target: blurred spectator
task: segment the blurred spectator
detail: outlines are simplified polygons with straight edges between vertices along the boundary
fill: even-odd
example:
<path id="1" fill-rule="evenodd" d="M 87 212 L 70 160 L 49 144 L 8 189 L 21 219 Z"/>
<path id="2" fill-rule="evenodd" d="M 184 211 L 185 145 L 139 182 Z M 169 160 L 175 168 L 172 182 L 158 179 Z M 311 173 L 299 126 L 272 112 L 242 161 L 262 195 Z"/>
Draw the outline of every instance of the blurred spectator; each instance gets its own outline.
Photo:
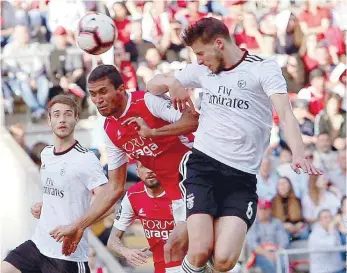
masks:
<path id="1" fill-rule="evenodd" d="M 200 2 L 202 1 L 196 0 L 189 0 L 191 1 L 186 1 L 186 8 L 184 8 L 178 11 L 175 15 L 175 19 L 179 21 L 182 25 L 184 29 L 187 27 L 191 24 L 207 16 L 207 13 L 203 12 L 200 11 Z"/>
<path id="2" fill-rule="evenodd" d="M 132 24 L 128 17 L 130 14 L 124 2 L 115 2 L 113 5 L 113 9 L 114 15 L 113 19 L 117 29 L 118 34 L 118 38 L 117 39 L 123 43 L 125 45 L 130 42 L 130 39 Z"/>
<path id="3" fill-rule="evenodd" d="M 84 72 L 83 61 L 82 56 L 80 52 L 71 52 L 70 49 L 74 49 L 75 47 L 70 45 L 68 41 L 67 30 L 61 26 L 57 27 L 53 34 L 53 39 L 52 39 L 54 47 L 50 54 L 49 61 L 50 59 L 50 66 L 48 70 L 48 74 L 52 85 L 51 92 L 53 96 L 59 94 L 60 92 L 71 93 L 79 98 L 84 98 L 86 94 L 84 91 L 86 87 L 86 76 Z"/>
<path id="4" fill-rule="evenodd" d="M 309 112 L 314 116 L 315 116 L 324 108 L 325 104 L 326 91 L 325 88 L 325 74 L 322 70 L 317 68 L 310 72 L 309 78 L 310 84 L 310 86 L 306 88 L 300 90 L 298 94 L 298 98 L 301 99 L 307 100 L 309 103 Z"/>
<path id="5" fill-rule="evenodd" d="M 9 131 L 11 135 L 14 139 L 23 149 L 29 156 L 30 153 L 30 149 L 26 146 L 25 141 L 25 129 L 24 125 L 20 123 L 16 123 L 10 127 Z"/>
<path id="6" fill-rule="evenodd" d="M 315 58 L 317 43 L 317 38 L 315 34 L 309 34 L 304 37 L 304 39 L 303 46 L 301 50 L 300 55 L 302 55 L 302 59 L 304 63 L 306 71 L 306 72 L 310 72 L 314 69 L 318 67 L 318 63 L 316 59 Z"/>
<path id="7" fill-rule="evenodd" d="M 142 25 L 141 20 L 133 20 L 131 26 L 131 41 L 124 45 L 126 51 L 130 53 L 130 59 L 133 64 L 137 67 L 138 63 L 145 61 L 145 54 L 149 48 L 155 48 L 155 46 L 150 42 L 143 39 L 142 32 Z"/>
<path id="8" fill-rule="evenodd" d="M 275 43 L 275 52 L 278 54 L 286 54 L 290 55 L 293 54 L 298 53 L 302 45 L 303 39 L 303 32 L 302 32 L 298 21 L 295 15 L 288 10 L 284 10 L 277 14 L 276 19 L 277 31 L 277 35 Z"/>
<path id="9" fill-rule="evenodd" d="M 247 235 L 247 239 L 246 243 L 249 249 L 249 250 L 253 252 L 253 259 L 256 258 L 253 262 L 257 267 L 261 268 L 262 271 L 268 273 L 276 273 L 276 267 L 275 265 L 276 261 L 276 257 L 275 252 L 279 249 L 288 247 L 289 242 L 287 233 L 283 224 L 279 219 L 271 217 L 271 203 L 272 202 L 260 199 L 258 203 L 258 210 L 257 217 L 253 225 L 249 231 Z M 251 265 L 253 263 L 250 261 Z"/>
<path id="10" fill-rule="evenodd" d="M 126 52 L 125 51 L 124 47 L 122 42 L 118 41 L 116 41 L 114 45 L 115 60 L 115 64 L 118 68 L 119 69 L 121 74 L 124 81 L 125 89 L 134 91 L 137 87 L 137 82 L 135 69 L 130 61 L 130 54 Z"/>
<path id="11" fill-rule="evenodd" d="M 301 28 L 305 35 L 312 34 L 317 34 L 315 35 L 323 34 L 329 26 L 330 24 L 330 13 L 328 9 L 323 7 L 318 6 L 318 2 L 315 0 L 309 0 L 306 3 L 306 5 L 305 9 L 299 14 L 299 18 Z"/>
<path id="12" fill-rule="evenodd" d="M 286 80 L 288 91 L 288 92 L 293 93 L 298 93 L 305 85 L 306 81 L 306 77 L 304 65 L 302 60 L 299 55 L 293 54 L 295 55 L 289 55 L 287 61 L 286 66 L 282 69 L 283 75 Z"/>
<path id="13" fill-rule="evenodd" d="M 327 173 L 329 173 L 339 169 L 338 162 L 337 157 L 338 159 L 338 155 L 337 152 L 332 150 L 332 144 L 331 137 L 326 133 L 321 133 L 321 134 L 317 136 L 317 140 L 316 145 L 317 150 L 314 153 L 314 162 L 315 166 L 323 170 Z"/>
<path id="14" fill-rule="evenodd" d="M 37 165 L 38 169 L 42 168 L 41 167 L 41 153 L 43 149 L 47 146 L 48 146 L 48 144 L 44 142 L 39 142 L 35 143 L 31 150 L 30 155 L 31 158 L 36 165 Z"/>
<path id="15" fill-rule="evenodd" d="M 147 41 L 151 42 L 156 45 L 159 43 L 164 33 L 168 33 L 170 30 L 170 15 L 166 8 L 168 3 L 169 2 L 163 1 L 155 1 L 151 2 L 145 2 L 143 13 L 142 23 L 142 27 L 143 39 Z"/>
<path id="16" fill-rule="evenodd" d="M 249 50 L 253 53 L 259 53 L 267 51 L 265 44 L 264 38 L 261 34 L 259 30 L 258 24 L 256 20 L 256 18 L 254 14 L 249 12 L 246 12 L 243 16 L 243 27 L 244 29 L 240 32 L 236 32 L 234 33 L 235 43 L 239 46 L 243 48 L 245 48 Z"/>
<path id="17" fill-rule="evenodd" d="M 341 111 L 342 99 L 339 95 L 333 93 L 329 93 L 326 98 L 326 104 L 324 109 L 319 112 L 315 119 L 315 135 L 324 134 L 329 134 L 332 140 L 334 140 L 338 137 L 343 138 L 346 136 L 345 130 L 346 114 L 345 112 Z"/>
<path id="18" fill-rule="evenodd" d="M 272 200 L 272 216 L 280 220 L 284 223 L 285 228 L 291 239 L 307 239 L 308 237 L 309 231 L 303 220 L 301 204 L 300 200 L 295 195 L 291 183 L 289 179 L 285 177 L 281 177 L 278 181 L 277 186 L 277 192 L 276 196 Z"/>
<path id="19" fill-rule="evenodd" d="M 315 58 L 318 64 L 318 68 L 322 69 L 323 72 L 324 70 L 325 77 L 328 79 L 335 66 L 332 61 L 332 59 L 330 55 L 328 49 L 326 41 L 325 43 L 319 43 L 316 48 Z"/>
<path id="20" fill-rule="evenodd" d="M 341 204 L 340 210 L 339 210 L 338 214 L 336 214 L 334 221 L 337 228 L 340 234 L 341 240 L 341 242 L 344 246 L 346 243 L 346 235 L 347 231 L 346 226 L 347 220 L 346 209 L 347 209 L 346 205 L 347 201 L 347 197 L 345 195 L 342 199 Z M 346 255 L 345 255 L 344 259 L 345 260 L 346 259 Z"/>
<path id="21" fill-rule="evenodd" d="M 297 197 L 301 199 L 308 191 L 308 183 L 309 177 L 307 173 L 302 172 L 298 174 L 293 171 L 291 167 L 292 157 L 291 150 L 290 152 L 289 148 L 284 148 L 280 153 L 280 164 L 276 169 L 276 173 L 281 177 L 286 177 L 291 181 L 291 185 L 293 189 L 293 191 L 296 196 Z M 313 154 L 311 149 L 307 148 L 305 150 L 305 158 L 311 161 L 312 163 L 313 158 Z"/>
<path id="22" fill-rule="evenodd" d="M 342 193 L 346 193 L 346 183 L 347 179 L 346 172 L 346 150 L 340 150 L 342 151 L 338 151 L 338 157 L 339 169 L 336 170 L 329 173 L 331 181 L 335 187 L 336 186 L 341 192 Z"/>
<path id="23" fill-rule="evenodd" d="M 45 67 L 40 57 L 36 55 L 39 50 L 39 43 L 30 43 L 30 36 L 27 26 L 19 25 L 15 27 L 13 35 L 13 40 L 6 45 L 3 52 L 3 56 L 6 57 L 5 64 L 9 72 L 10 79 L 9 79 L 8 83 L 12 91 L 21 96 L 26 104 L 32 112 L 32 119 L 35 120 L 40 119 L 45 113 L 45 107 L 48 99 L 49 83 L 45 73 Z"/>
<path id="24" fill-rule="evenodd" d="M 13 32 L 14 28 L 16 25 L 15 11 L 13 7 L 9 1 L 0 1 L 1 9 L 1 13 L 0 18 L 1 26 L 0 24 L 1 30 L 0 34 L 1 38 L 1 47 L 4 47 L 7 43 L 9 39 Z"/>
<path id="25" fill-rule="evenodd" d="M 316 250 L 325 250 L 323 249 L 339 246 L 341 245 L 340 239 L 338 231 L 335 227 L 333 221 L 333 217 L 331 211 L 327 210 L 321 210 L 318 216 L 319 220 L 309 237 L 309 248 Z M 345 273 L 345 265 L 339 252 L 321 252 L 310 254 L 310 272 L 319 273 Z"/>
<path id="26" fill-rule="evenodd" d="M 271 172 L 271 159 L 268 157 L 264 157 L 260 167 L 259 173 L 257 176 L 257 193 L 259 197 L 260 198 L 266 200 L 271 200 L 276 194 L 277 180 L 277 176 L 276 174 Z"/>
<path id="27" fill-rule="evenodd" d="M 222 15 L 223 15 L 221 19 L 227 26 L 231 34 L 235 33 L 236 29 L 242 26 L 243 17 L 245 10 L 245 2 L 247 2 L 243 0 L 239 1 L 224 0 L 222 1 L 212 1 L 211 6 L 212 4 L 212 9 L 217 12 L 219 11 Z"/>
<path id="28" fill-rule="evenodd" d="M 160 50 L 165 56 L 166 61 L 170 63 L 176 61 L 184 61 L 184 57 L 183 59 L 182 54 L 183 51 L 187 51 L 187 49 L 180 38 L 180 33 L 182 32 L 182 28 L 181 23 L 177 21 L 173 21 L 172 23 L 171 21 L 171 29 L 168 35 L 164 35 L 162 40 L 160 44 Z"/>
<path id="29" fill-rule="evenodd" d="M 302 201 L 303 217 L 307 223 L 313 223 L 317 221 L 318 215 L 322 209 L 329 209 L 334 216 L 339 209 L 340 205 L 341 194 L 337 188 L 333 186 L 331 182 L 327 180 L 325 176 L 317 176 L 311 175 L 309 181 L 309 193 L 303 197 Z"/>
<path id="30" fill-rule="evenodd" d="M 163 72 L 163 66 L 166 64 L 163 61 L 162 57 L 158 49 L 154 48 L 149 48 L 146 53 L 145 56 L 145 63 L 140 64 L 139 67 L 136 72 L 138 80 L 140 90 L 144 90 L 146 87 L 147 82 L 157 74 Z"/>
<path id="31" fill-rule="evenodd" d="M 84 0 L 50 0 L 48 6 L 47 25 L 50 32 L 54 33 L 58 27 L 63 27 L 67 32 L 67 37 L 69 42 L 73 43 L 74 39 L 73 34 L 77 27 L 77 25 L 81 17 L 83 17 L 86 13 L 86 6 Z"/>
<path id="32" fill-rule="evenodd" d="M 309 106 L 307 100 L 297 99 L 294 103 L 293 108 L 293 112 L 299 124 L 300 129 L 302 136 L 304 144 L 307 145 L 314 144 L 316 140 L 314 136 L 314 122 L 310 119 L 308 118 L 310 115 L 308 110 Z"/>

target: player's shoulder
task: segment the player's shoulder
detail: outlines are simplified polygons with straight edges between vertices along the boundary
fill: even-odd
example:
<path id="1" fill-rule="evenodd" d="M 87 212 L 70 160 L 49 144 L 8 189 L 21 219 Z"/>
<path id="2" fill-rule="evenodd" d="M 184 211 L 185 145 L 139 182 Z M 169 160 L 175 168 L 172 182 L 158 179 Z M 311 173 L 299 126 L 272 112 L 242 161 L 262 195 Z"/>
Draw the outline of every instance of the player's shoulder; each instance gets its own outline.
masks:
<path id="1" fill-rule="evenodd" d="M 95 153 L 91 150 L 83 146 L 78 142 L 74 145 L 74 146 L 72 150 L 75 153 L 73 154 L 80 156 L 83 160 L 87 160 L 83 162 L 89 163 L 88 159 L 90 160 L 97 159 L 97 157 Z"/>
<path id="2" fill-rule="evenodd" d="M 280 70 L 280 66 L 275 58 L 266 58 L 248 53 L 247 54 L 244 59 L 244 63 L 245 67 L 246 70 L 256 72 L 256 74 L 261 75 L 265 74 L 262 72 L 269 70 Z"/>
<path id="3" fill-rule="evenodd" d="M 137 183 L 130 187 L 127 191 L 127 196 L 130 197 L 138 196 L 143 194 L 146 193 L 145 190 L 145 186 L 143 181 L 141 181 Z"/>
<path id="4" fill-rule="evenodd" d="M 53 155 L 54 151 L 54 145 L 47 145 L 41 152 L 41 157 L 44 156 L 46 156 Z"/>

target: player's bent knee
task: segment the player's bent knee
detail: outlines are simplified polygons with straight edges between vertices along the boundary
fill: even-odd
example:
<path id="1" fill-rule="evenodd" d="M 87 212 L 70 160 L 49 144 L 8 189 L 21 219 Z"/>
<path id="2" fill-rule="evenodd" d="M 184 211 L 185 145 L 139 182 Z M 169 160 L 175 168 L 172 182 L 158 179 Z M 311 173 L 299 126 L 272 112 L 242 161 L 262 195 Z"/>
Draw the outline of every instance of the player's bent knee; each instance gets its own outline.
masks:
<path id="1" fill-rule="evenodd" d="M 21 271 L 16 268 L 11 264 L 5 261 L 4 260 L 1 264 L 1 272 L 4 273 L 21 273 Z"/>
<path id="2" fill-rule="evenodd" d="M 214 267 L 217 271 L 222 272 L 226 272 L 232 269 L 233 269 L 237 262 L 239 257 L 235 255 L 233 255 L 229 257 L 223 256 L 225 257 L 214 257 Z"/>
<path id="3" fill-rule="evenodd" d="M 188 254 L 188 256 L 193 260 L 191 261 L 194 265 L 198 265 L 201 266 L 207 263 L 207 262 L 211 256 L 213 251 L 213 247 L 203 246 L 199 247 L 201 248 L 193 249 L 189 249 Z"/>

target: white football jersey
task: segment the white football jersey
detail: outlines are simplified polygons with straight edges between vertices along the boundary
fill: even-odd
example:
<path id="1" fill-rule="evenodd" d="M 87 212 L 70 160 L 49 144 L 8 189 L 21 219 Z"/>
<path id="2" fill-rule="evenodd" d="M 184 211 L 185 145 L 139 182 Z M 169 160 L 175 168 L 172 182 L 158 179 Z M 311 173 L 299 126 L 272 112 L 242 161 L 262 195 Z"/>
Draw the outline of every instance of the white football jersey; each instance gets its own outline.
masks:
<path id="1" fill-rule="evenodd" d="M 202 88 L 202 97 L 199 124 L 193 147 L 213 158 L 229 166 L 254 175 L 258 172 L 263 155 L 269 143 L 272 124 L 272 107 L 270 96 L 276 93 L 287 93 L 286 82 L 276 61 L 270 59 L 264 60 L 245 51 L 241 61 L 233 67 L 218 74 L 213 74 L 207 67 L 196 62 L 188 65 L 183 69 L 175 72 L 175 77 L 187 88 Z"/>
<path id="2" fill-rule="evenodd" d="M 69 256 L 62 255 L 62 243 L 58 243 L 50 236 L 49 232 L 57 226 L 69 224 L 83 215 L 90 206 L 91 198 L 91 190 L 108 182 L 101 165 L 98 159 L 94 153 L 83 147 L 76 141 L 74 145 L 66 151 L 59 153 L 54 153 L 54 146 L 48 146 L 41 152 L 41 180 L 43 187 L 43 205 L 40 218 L 32 240 L 43 255 L 53 258 L 65 260 L 83 262 L 88 261 L 89 249 L 87 238 L 87 232 L 85 232 L 77 248 L 76 252 Z"/>

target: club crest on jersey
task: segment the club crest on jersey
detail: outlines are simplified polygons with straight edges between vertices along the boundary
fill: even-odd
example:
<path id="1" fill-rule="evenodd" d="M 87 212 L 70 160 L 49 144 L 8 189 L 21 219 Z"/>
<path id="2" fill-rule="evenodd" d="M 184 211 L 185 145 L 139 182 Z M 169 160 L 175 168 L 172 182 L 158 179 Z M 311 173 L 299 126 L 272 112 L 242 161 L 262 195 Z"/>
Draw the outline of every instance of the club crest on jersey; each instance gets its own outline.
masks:
<path id="1" fill-rule="evenodd" d="M 62 170 L 61 168 L 60 175 L 63 176 L 64 176 L 66 172 L 67 163 L 65 162 L 63 165 Z"/>
<path id="2" fill-rule="evenodd" d="M 244 89 L 246 86 L 246 81 L 244 80 L 239 80 L 237 84 L 239 88 Z"/>
<path id="3" fill-rule="evenodd" d="M 145 212 L 144 214 L 144 209 L 142 208 L 140 209 L 138 214 L 140 215 L 138 216 L 146 216 Z"/>
<path id="4" fill-rule="evenodd" d="M 195 197 L 193 193 L 191 195 L 190 193 L 187 197 L 186 201 L 186 205 L 187 209 L 192 209 L 194 205 L 194 201 Z"/>

